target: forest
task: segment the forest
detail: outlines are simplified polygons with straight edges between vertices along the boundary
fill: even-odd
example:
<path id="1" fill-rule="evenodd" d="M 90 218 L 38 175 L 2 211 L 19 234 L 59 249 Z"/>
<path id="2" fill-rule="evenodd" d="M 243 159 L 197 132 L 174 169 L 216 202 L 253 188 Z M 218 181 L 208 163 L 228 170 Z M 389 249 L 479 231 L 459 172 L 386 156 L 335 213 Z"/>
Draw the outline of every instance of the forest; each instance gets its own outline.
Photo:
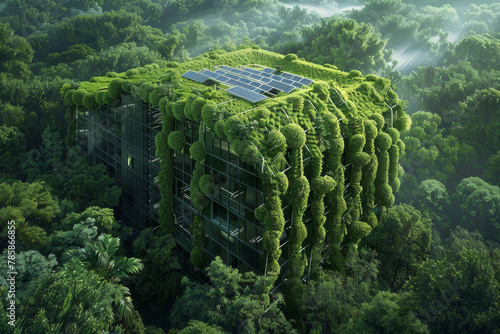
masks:
<path id="1" fill-rule="evenodd" d="M 214 0 L 61 0 L 0 0 L 0 313 L 0 333 L 249 333 L 500 333 L 500 4 L 492 0 L 459 1 L 435 0 Z M 394 201 L 376 213 L 380 223 L 351 246 L 340 240 L 341 263 L 325 262 L 306 283 L 300 284 L 298 298 L 292 298 L 291 283 L 275 288 L 272 276 L 241 273 L 217 257 L 203 269 L 206 281 L 195 280 L 182 266 L 182 254 L 172 234 L 148 228 L 138 232 L 117 220 L 115 209 L 122 199 L 122 190 L 101 163 L 93 166 L 79 146 L 75 145 L 69 109 L 74 104 L 93 105 L 77 93 L 85 82 L 158 68 L 170 68 L 186 62 L 212 60 L 238 50 L 268 51 L 361 76 L 387 78 L 401 102 L 400 113 L 408 115 L 407 126 L 401 126 L 397 137 L 400 166 L 391 164 L 401 181 L 394 189 Z"/>

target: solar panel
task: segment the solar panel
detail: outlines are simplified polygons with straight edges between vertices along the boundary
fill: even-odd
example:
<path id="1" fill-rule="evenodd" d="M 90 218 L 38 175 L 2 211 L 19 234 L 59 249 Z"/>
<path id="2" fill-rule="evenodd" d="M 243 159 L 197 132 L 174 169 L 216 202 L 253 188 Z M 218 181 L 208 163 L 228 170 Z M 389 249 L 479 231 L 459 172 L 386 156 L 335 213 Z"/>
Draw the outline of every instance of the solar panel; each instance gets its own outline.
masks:
<path id="1" fill-rule="evenodd" d="M 188 71 L 182 75 L 180 76 L 197 82 L 201 83 L 210 78 L 207 76 L 196 72 L 189 70 L 191 71 Z"/>
<path id="2" fill-rule="evenodd" d="M 217 80 L 223 82 L 228 82 L 226 81 L 230 80 L 232 79 L 223 75 L 222 75 L 218 77 Z"/>
<path id="3" fill-rule="evenodd" d="M 296 87 L 280 82 L 275 80 L 271 80 L 271 82 L 269 82 L 269 85 L 273 87 L 286 93 L 290 93 Z"/>
<path id="4" fill-rule="evenodd" d="M 255 74 L 259 74 L 262 72 L 260 71 L 246 67 L 241 68 L 245 71 Z"/>
<path id="5" fill-rule="evenodd" d="M 233 79 L 231 79 L 227 81 L 227 83 L 234 86 L 238 86 L 249 90 L 253 90 L 255 87 L 248 85 Z"/>
<path id="6" fill-rule="evenodd" d="M 215 79 L 219 77 L 220 75 L 220 74 L 213 72 L 209 70 L 206 70 L 201 73 L 202 74 Z"/>
<path id="7" fill-rule="evenodd" d="M 240 77 L 238 76 L 237 76 L 231 73 L 226 73 L 225 76 L 236 80 Z"/>
<path id="8" fill-rule="evenodd" d="M 257 80 L 261 80 L 262 78 L 262 76 L 255 74 L 252 74 L 248 75 L 249 77 Z"/>
<path id="9" fill-rule="evenodd" d="M 244 83 L 249 84 L 252 82 L 252 81 L 248 79 L 241 77 L 237 80 L 242 82 Z"/>
<path id="10" fill-rule="evenodd" d="M 313 82 L 313 80 L 307 78 L 303 78 L 303 79 L 299 81 L 302 84 L 307 86 Z"/>
<path id="11" fill-rule="evenodd" d="M 246 100 L 250 102 L 255 103 L 263 100 L 267 98 L 266 96 L 260 94 L 246 89 L 238 86 L 227 89 L 227 92 L 231 94 Z"/>
<path id="12" fill-rule="evenodd" d="M 251 91 L 256 91 L 261 93 L 268 92 L 274 89 L 288 93 L 297 88 L 311 84 L 313 80 L 287 72 L 283 72 L 279 74 L 273 74 L 276 69 L 266 67 L 261 70 L 252 69 L 244 66 L 239 69 L 224 65 L 214 71 L 203 69 L 201 73 L 192 71 L 188 71 L 182 75 L 182 77 L 202 83 L 208 79 L 213 79 L 231 85 L 235 87 L 230 88 L 232 93 L 234 91 L 236 95 L 252 102 L 261 100 L 261 97 L 257 98 L 256 96 L 246 98 L 239 95 L 250 93 L 260 95 Z M 242 91 L 235 89 L 236 87 L 242 88 Z"/>
<path id="13" fill-rule="evenodd" d="M 252 80 L 249 84 L 252 86 L 257 87 L 259 87 L 261 84 L 257 82 L 253 81 Z"/>

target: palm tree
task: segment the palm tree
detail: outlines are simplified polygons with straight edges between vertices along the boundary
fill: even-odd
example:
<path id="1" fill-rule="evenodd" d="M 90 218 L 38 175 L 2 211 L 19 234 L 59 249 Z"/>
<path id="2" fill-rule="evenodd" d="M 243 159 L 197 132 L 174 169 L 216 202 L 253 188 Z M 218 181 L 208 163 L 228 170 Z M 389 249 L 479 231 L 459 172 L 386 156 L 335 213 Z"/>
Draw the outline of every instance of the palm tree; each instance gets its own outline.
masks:
<path id="1" fill-rule="evenodd" d="M 113 302 L 114 311 L 118 321 L 124 320 L 127 322 L 133 315 L 134 309 L 129 289 L 121 284 L 119 284 L 121 278 L 128 277 L 141 271 L 144 267 L 140 259 L 123 257 L 116 257 L 115 254 L 119 247 L 120 243 L 120 238 L 115 238 L 106 234 L 99 236 L 95 243 L 88 243 L 81 249 L 66 251 L 65 256 L 71 260 L 84 266 L 93 271 L 111 284 L 113 288 L 112 294 L 114 299 Z"/>

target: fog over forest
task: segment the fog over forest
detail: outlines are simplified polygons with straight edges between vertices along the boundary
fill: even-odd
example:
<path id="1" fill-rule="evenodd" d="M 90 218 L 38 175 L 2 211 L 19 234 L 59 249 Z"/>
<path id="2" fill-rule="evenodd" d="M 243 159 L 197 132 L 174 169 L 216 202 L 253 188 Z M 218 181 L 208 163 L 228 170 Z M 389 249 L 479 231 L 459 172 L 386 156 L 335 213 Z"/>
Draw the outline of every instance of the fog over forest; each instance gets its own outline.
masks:
<path id="1" fill-rule="evenodd" d="M 0 0 L 0 329 L 0 333 L 448 333 L 500 333 L 500 7 L 500 0 L 73 0 Z M 148 135 L 150 152 L 137 152 L 135 174 L 141 163 L 156 161 L 159 170 L 141 190 L 158 219 L 146 226 L 125 217 L 123 205 L 135 202 L 123 180 L 128 179 L 137 187 L 145 180 L 96 161 L 77 139 L 89 134 L 94 111 L 119 114 L 125 100 L 155 114 L 162 122 L 152 133 L 149 124 L 129 122 Z M 249 187 L 227 191 L 243 213 L 235 219 L 257 221 L 251 236 L 237 225 L 236 232 L 221 228 L 212 241 L 202 216 L 219 180 L 205 161 L 205 146 L 198 160 L 192 137 L 206 138 L 207 132 L 243 166 L 256 170 L 257 208 L 246 209 Z M 253 103 L 228 94 L 229 88 L 214 80 L 199 84 L 183 75 L 188 71 L 218 70 L 225 61 L 244 66 L 247 59 L 260 60 L 277 75 L 303 76 L 311 82 L 285 94 L 277 90 L 262 91 L 264 101 Z M 174 160 L 189 176 L 179 198 L 196 214 L 183 231 L 190 246 L 180 243 L 174 227 L 163 223 L 175 217 L 173 193 L 181 187 L 174 177 Z M 94 142 L 128 146 L 125 121 L 111 135 L 101 132 Z M 134 171 L 133 156 L 117 153 L 116 162 Z M 252 265 L 243 264 L 244 250 L 252 248 Z M 179 123 L 192 131 L 186 136 L 178 131 Z M 274 176 L 266 179 L 264 163 Z M 104 121 L 103 130 L 116 123 Z M 153 194 L 152 185 L 159 187 L 158 195 Z"/>

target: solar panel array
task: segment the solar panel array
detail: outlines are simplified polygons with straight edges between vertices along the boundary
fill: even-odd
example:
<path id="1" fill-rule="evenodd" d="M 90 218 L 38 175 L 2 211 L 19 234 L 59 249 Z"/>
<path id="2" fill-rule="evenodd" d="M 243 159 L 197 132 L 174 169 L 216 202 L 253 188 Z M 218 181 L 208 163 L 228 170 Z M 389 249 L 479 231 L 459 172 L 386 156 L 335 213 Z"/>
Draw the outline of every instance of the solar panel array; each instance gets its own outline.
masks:
<path id="1" fill-rule="evenodd" d="M 303 86 L 307 86 L 313 82 L 311 79 L 285 72 L 274 74 L 276 70 L 265 66 L 262 70 L 253 69 L 243 66 L 239 69 L 223 65 L 214 71 L 205 69 L 200 72 L 188 71 L 180 76 L 201 83 L 211 79 L 233 87 L 226 90 L 229 93 L 254 103 L 266 99 L 265 93 L 276 94 L 281 91 L 287 93 L 289 93 L 295 89 Z"/>

